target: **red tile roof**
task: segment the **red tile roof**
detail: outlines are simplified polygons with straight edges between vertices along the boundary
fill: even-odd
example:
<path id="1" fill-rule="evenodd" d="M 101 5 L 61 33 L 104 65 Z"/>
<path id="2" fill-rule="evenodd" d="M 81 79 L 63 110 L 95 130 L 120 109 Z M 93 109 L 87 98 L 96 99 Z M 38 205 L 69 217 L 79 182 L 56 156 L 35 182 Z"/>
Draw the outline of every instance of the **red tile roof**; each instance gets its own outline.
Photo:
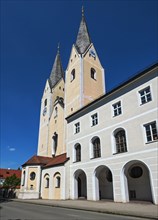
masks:
<path id="1" fill-rule="evenodd" d="M 31 158 L 25 163 L 21 166 L 36 165 L 41 165 L 44 167 L 42 168 L 49 167 L 60 165 L 65 163 L 69 158 L 66 157 L 66 153 L 59 155 L 53 158 L 51 157 L 37 156 L 35 155 Z"/>
<path id="2" fill-rule="evenodd" d="M 0 178 L 2 179 L 6 179 L 8 177 L 13 176 L 11 175 L 15 174 L 17 178 L 21 178 L 21 170 L 17 170 L 7 169 L 0 168 Z"/>
<path id="3" fill-rule="evenodd" d="M 43 167 L 45 168 L 55 166 L 57 166 L 63 164 L 69 160 L 70 159 L 66 157 L 66 153 L 62 154 L 51 159 L 53 160 L 49 161 L 50 162 Z"/>

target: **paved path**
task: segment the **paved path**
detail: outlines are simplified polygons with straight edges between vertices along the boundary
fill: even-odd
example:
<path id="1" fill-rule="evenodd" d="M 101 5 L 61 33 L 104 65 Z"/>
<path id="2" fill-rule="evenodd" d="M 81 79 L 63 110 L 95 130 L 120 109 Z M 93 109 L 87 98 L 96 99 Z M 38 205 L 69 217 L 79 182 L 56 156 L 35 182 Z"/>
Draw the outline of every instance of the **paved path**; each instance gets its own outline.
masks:
<path id="1" fill-rule="evenodd" d="M 65 208 L 83 210 L 99 212 L 106 213 L 121 215 L 133 216 L 137 217 L 141 217 L 149 219 L 158 219 L 158 206 L 154 205 L 150 203 L 146 203 L 144 202 L 140 204 L 141 203 L 117 203 L 106 201 L 96 201 L 98 202 L 93 201 L 81 200 L 45 200 L 41 199 L 37 200 L 29 200 L 15 199 L 16 202 L 30 203 L 34 204 L 50 206 L 55 207 L 61 207 Z"/>
<path id="2" fill-rule="evenodd" d="M 70 209 L 58 207 L 54 207 L 42 205 L 32 204 L 28 203 L 24 203 L 13 201 L 8 201 L 10 202 L 5 202 L 1 203 L 0 219 L 3 220 L 144 220 L 141 218 L 124 216 L 120 215 L 116 215 L 103 213 L 94 212 L 82 210 Z"/>

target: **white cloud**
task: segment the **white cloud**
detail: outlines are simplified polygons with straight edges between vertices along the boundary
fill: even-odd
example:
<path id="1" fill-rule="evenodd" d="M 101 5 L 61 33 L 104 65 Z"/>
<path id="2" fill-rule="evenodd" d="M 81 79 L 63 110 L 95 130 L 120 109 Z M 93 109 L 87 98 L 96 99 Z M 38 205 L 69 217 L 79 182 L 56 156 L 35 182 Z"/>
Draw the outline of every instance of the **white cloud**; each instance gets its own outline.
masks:
<path id="1" fill-rule="evenodd" d="M 13 152 L 13 151 L 17 150 L 15 148 L 8 146 L 9 151 Z"/>

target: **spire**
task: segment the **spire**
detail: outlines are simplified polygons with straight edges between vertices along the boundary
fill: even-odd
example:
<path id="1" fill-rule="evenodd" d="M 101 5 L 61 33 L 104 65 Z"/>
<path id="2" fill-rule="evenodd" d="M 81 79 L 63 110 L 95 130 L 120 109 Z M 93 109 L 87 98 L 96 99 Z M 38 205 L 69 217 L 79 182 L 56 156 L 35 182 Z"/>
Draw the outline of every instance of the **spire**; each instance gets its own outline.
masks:
<path id="1" fill-rule="evenodd" d="M 82 17 L 78 33 L 76 43 L 75 45 L 77 50 L 80 54 L 83 54 L 88 47 L 91 43 L 91 40 L 89 35 L 88 30 L 86 23 L 84 13 L 84 9 L 82 5 Z"/>
<path id="2" fill-rule="evenodd" d="M 49 79 L 50 87 L 53 88 L 58 82 L 61 78 L 64 78 L 64 73 L 61 62 L 60 55 L 60 46 L 58 42 L 58 45 L 57 53 L 54 63 Z"/>

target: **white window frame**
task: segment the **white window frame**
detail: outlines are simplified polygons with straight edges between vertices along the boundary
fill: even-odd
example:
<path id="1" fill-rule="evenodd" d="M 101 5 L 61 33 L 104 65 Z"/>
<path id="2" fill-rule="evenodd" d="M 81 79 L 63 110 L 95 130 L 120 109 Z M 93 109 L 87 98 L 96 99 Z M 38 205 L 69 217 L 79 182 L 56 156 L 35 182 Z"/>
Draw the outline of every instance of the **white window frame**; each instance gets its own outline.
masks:
<path id="1" fill-rule="evenodd" d="M 114 117 L 118 116 L 122 114 L 122 104 L 121 101 L 119 101 L 117 102 L 112 105 L 113 109 L 113 117 Z M 121 112 L 118 111 L 120 111 L 121 109 Z M 119 104 L 120 104 L 120 105 L 119 106 Z M 116 113 L 116 114 L 115 115 L 115 113 Z"/>
<path id="2" fill-rule="evenodd" d="M 93 113 L 95 114 L 91 115 L 91 125 L 92 127 L 98 124 L 98 113 Z M 95 118 L 95 116 L 96 116 L 96 117 Z"/>
<path id="3" fill-rule="evenodd" d="M 151 101 L 152 101 L 152 97 L 151 86 L 149 86 L 151 85 L 147 86 L 139 91 L 138 94 L 139 92 L 140 104 L 141 105 L 143 105 Z M 150 93 L 150 99 L 148 102 L 147 97 Z M 145 99 L 145 101 L 143 104 L 142 100 L 143 96 Z M 149 92 L 147 93 L 146 91 L 149 87 Z M 142 95 L 141 96 L 141 92 L 144 92 L 144 94 Z"/>
<path id="4" fill-rule="evenodd" d="M 143 124 L 144 130 L 145 139 L 146 143 L 150 143 L 156 141 L 158 141 L 158 130 L 157 121 L 156 120 L 145 124 Z M 155 123 L 157 137 L 155 140 L 153 137 L 153 130 L 151 125 L 153 125 L 151 124 Z M 149 126 L 149 130 L 151 138 L 151 140 L 148 140 L 147 133 L 147 128 L 146 130 L 147 126 Z"/>
<path id="5" fill-rule="evenodd" d="M 74 134 L 76 134 L 80 132 L 80 122 L 78 122 L 74 124 Z"/>

